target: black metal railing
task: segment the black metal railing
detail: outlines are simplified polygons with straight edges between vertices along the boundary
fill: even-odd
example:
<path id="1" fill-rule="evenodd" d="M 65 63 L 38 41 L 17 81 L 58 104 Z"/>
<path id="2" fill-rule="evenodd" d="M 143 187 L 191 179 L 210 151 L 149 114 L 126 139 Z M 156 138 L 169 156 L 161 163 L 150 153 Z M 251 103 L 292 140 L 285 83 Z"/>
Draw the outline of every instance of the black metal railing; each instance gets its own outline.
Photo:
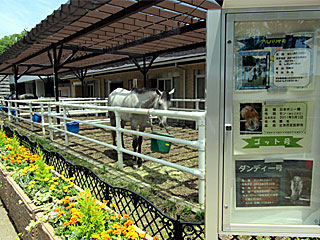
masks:
<path id="1" fill-rule="evenodd" d="M 66 160 L 60 153 L 47 151 L 40 143 L 39 145 L 46 157 L 46 161 L 48 165 L 54 166 L 56 171 L 60 173 L 65 172 L 65 177 L 75 177 L 75 184 L 84 189 L 90 189 L 94 196 L 101 201 L 104 200 L 109 200 L 109 203 L 116 203 L 116 211 L 121 214 L 129 214 L 138 227 L 159 239 L 178 240 L 205 240 L 204 232 L 205 226 L 204 222 L 181 222 L 179 214 L 176 219 L 170 217 L 161 212 L 159 209 L 146 199 L 140 195 L 128 189 L 113 186 L 100 179 L 92 170 L 83 166 L 73 164 Z M 16 135 L 19 139 L 21 143 L 35 153 L 38 143 L 31 141 L 28 137 L 20 135 L 19 132 L 15 131 Z M 264 237 L 252 236 L 248 236 L 244 239 L 251 240 L 261 240 L 261 239 L 276 240 L 280 237 L 270 236 Z M 307 238 L 288 237 L 287 240 L 308 240 L 320 240 L 317 237 Z M 13 137 L 14 132 L 8 127 L 3 127 L 8 137 Z M 230 240 L 242 240 L 244 236 L 234 235 L 226 237 Z M 221 237 L 218 237 L 219 240 L 226 239 Z"/>
<path id="2" fill-rule="evenodd" d="M 54 167 L 56 171 L 60 173 L 65 172 L 66 178 L 75 177 L 74 183 L 82 189 L 89 189 L 95 197 L 101 201 L 104 200 L 109 200 L 109 203 L 116 203 L 116 212 L 123 214 L 129 214 L 133 220 L 136 226 L 153 236 L 157 236 L 158 239 L 179 240 L 187 239 L 200 240 L 204 240 L 204 222 L 185 222 L 180 220 L 179 214 L 176 219 L 170 217 L 166 215 L 154 205 L 142 196 L 130 190 L 124 188 L 112 186 L 98 177 L 92 170 L 83 166 L 73 164 L 65 159 L 66 158 L 57 152 L 51 152 L 45 149 L 42 145 L 32 141 L 27 137 L 19 134 L 19 132 L 15 131 L 16 136 L 19 138 L 20 143 L 35 153 L 38 145 L 45 155 L 47 164 Z M 14 133 L 12 129 L 8 127 L 3 127 L 8 137 L 13 137 Z"/>

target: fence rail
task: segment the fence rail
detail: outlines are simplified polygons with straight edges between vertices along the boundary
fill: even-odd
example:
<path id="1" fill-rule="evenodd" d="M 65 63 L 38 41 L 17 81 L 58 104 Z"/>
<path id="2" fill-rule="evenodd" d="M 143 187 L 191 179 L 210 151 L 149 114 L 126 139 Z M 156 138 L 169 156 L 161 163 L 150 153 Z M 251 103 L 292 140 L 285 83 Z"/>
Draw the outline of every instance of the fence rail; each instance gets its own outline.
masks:
<path id="1" fill-rule="evenodd" d="M 49 135 L 51 140 L 53 140 L 55 132 L 60 132 L 64 134 L 65 141 L 65 145 L 69 147 L 69 136 L 77 137 L 109 148 L 117 151 L 118 159 L 118 165 L 119 169 L 123 169 L 123 153 L 148 160 L 192 174 L 198 178 L 198 188 L 199 186 L 198 197 L 200 206 L 204 207 L 205 195 L 205 112 L 178 111 L 166 110 L 145 109 L 114 107 L 106 106 L 107 100 L 100 100 L 90 99 L 90 101 L 81 100 L 73 101 L 70 99 L 65 102 L 46 102 L 27 100 L 3 100 L 2 106 L 7 106 L 7 112 L 4 112 L 10 121 L 24 121 L 29 122 L 33 131 L 35 123 L 41 127 L 43 136 L 46 134 L 46 129 L 49 129 Z M 150 156 L 129 150 L 122 147 L 121 138 L 122 133 L 140 136 L 189 146 L 198 150 L 198 168 L 191 168 Z M 150 116 L 164 116 L 175 119 L 195 121 L 198 129 L 198 133 L 197 140 L 193 141 L 182 139 L 169 137 L 121 128 L 121 121 L 120 114 L 123 113 L 142 114 Z M 75 122 L 116 132 L 118 141 L 116 146 L 105 142 L 94 139 L 90 137 L 68 131 L 67 124 L 71 122 Z M 106 125 L 99 121 L 89 121 L 72 118 L 72 116 L 82 114 L 105 114 L 109 111 L 115 112 L 116 120 L 116 127 Z M 33 118 L 36 113 L 41 117 L 41 122 L 34 122 Z"/>
<path id="2" fill-rule="evenodd" d="M 116 212 L 122 214 L 129 214 L 138 227 L 159 239 L 179 240 L 188 239 L 195 239 L 204 240 L 204 222 L 187 222 L 181 221 L 179 216 L 175 219 L 168 216 L 161 211 L 154 205 L 142 196 L 128 189 L 113 186 L 99 178 L 92 170 L 80 165 L 75 165 L 66 160 L 59 152 L 51 152 L 47 150 L 40 144 L 39 145 L 45 156 L 46 162 L 49 166 L 54 166 L 55 170 L 61 174 L 64 170 L 66 178 L 75 177 L 75 184 L 81 188 L 90 190 L 95 197 L 101 201 L 105 200 L 109 200 L 108 204 L 112 203 L 116 203 Z M 38 144 L 32 141 L 28 137 L 20 135 L 16 130 L 16 135 L 19 139 L 21 143 L 35 153 Z M 8 127 L 3 127 L 8 137 L 13 137 L 14 132 Z"/>

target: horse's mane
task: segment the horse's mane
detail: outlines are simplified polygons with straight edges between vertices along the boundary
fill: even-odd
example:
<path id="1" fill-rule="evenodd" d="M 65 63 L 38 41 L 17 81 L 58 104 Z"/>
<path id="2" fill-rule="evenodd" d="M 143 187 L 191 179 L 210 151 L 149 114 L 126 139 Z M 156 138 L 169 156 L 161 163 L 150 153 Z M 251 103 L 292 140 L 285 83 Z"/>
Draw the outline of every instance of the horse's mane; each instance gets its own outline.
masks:
<path id="1" fill-rule="evenodd" d="M 133 88 L 131 91 L 138 94 L 142 94 L 148 92 L 152 92 L 150 91 L 154 92 L 157 90 L 153 88 Z"/>
<path id="2" fill-rule="evenodd" d="M 133 88 L 131 91 L 138 94 L 143 94 L 149 92 L 156 92 L 156 89 L 154 88 Z M 166 101 L 170 101 L 171 99 L 171 98 L 170 94 L 166 91 L 164 91 L 162 96 L 161 98 Z"/>

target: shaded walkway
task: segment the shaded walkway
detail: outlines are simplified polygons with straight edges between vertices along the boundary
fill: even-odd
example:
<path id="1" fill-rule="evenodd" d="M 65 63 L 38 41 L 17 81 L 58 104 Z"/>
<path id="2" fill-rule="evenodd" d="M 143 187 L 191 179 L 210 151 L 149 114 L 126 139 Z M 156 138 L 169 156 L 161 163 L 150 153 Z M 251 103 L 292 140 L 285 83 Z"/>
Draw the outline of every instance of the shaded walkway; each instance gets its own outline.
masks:
<path id="1" fill-rule="evenodd" d="M 19 239 L 18 236 L 18 235 L 15 230 L 12 223 L 9 218 L 6 210 L 4 207 L 2 202 L 0 200 L 0 240 L 14 240 Z"/>

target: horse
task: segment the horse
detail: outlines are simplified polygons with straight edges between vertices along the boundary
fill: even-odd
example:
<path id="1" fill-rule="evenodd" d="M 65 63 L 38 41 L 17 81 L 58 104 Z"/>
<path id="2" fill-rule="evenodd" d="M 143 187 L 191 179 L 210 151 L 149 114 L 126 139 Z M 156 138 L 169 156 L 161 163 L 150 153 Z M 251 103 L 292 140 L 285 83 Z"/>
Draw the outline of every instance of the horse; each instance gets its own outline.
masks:
<path id="1" fill-rule="evenodd" d="M 21 95 L 20 96 L 19 94 L 17 99 L 20 100 L 34 99 L 38 99 L 39 98 L 35 95 L 31 93 L 26 93 Z M 13 93 L 10 94 L 3 97 L 5 98 L 3 99 L 8 100 L 16 100 L 16 95 Z M 8 106 L 8 102 L 5 102 L 5 106 L 7 107 Z M 15 103 L 12 103 L 12 107 L 15 107 Z"/>
<path id="2" fill-rule="evenodd" d="M 134 88 L 130 91 L 122 88 L 117 88 L 109 94 L 108 103 L 109 106 L 113 106 L 133 108 L 144 108 L 149 109 L 151 108 L 163 110 L 167 110 L 170 106 L 171 95 L 174 93 L 174 87 L 170 92 L 165 91 L 161 91 L 157 89 L 153 89 L 141 88 L 143 89 Z M 144 132 L 146 127 L 148 126 L 149 116 L 142 114 L 120 113 L 121 121 L 121 128 L 124 128 L 126 122 L 130 122 L 131 129 L 135 130 L 139 129 L 139 131 Z M 132 144 L 134 151 L 140 153 L 143 139 L 142 140 L 142 136 L 133 135 L 133 140 Z M 110 111 L 109 114 L 111 126 L 115 126 L 116 124 L 115 113 Z M 164 127 L 167 125 L 166 120 L 168 119 L 164 116 L 162 117 L 158 116 L 160 127 Z M 142 158 L 137 159 L 135 156 L 135 162 L 133 167 L 136 168 L 140 167 L 142 164 Z M 112 130 L 113 145 L 116 145 L 116 132 Z M 124 147 L 123 134 L 121 134 L 123 147 Z"/>
<path id="3" fill-rule="evenodd" d="M 17 99 L 20 100 L 33 99 L 37 99 L 39 98 L 35 95 L 31 93 L 24 93 L 26 94 L 18 95 L 18 98 Z M 13 93 L 4 97 L 7 100 L 15 100 L 16 98 L 16 95 Z"/>
<path id="4" fill-rule="evenodd" d="M 301 177 L 299 176 L 294 176 L 290 182 L 291 195 L 290 198 L 291 201 L 297 201 L 301 195 L 303 187 L 303 182 Z"/>

